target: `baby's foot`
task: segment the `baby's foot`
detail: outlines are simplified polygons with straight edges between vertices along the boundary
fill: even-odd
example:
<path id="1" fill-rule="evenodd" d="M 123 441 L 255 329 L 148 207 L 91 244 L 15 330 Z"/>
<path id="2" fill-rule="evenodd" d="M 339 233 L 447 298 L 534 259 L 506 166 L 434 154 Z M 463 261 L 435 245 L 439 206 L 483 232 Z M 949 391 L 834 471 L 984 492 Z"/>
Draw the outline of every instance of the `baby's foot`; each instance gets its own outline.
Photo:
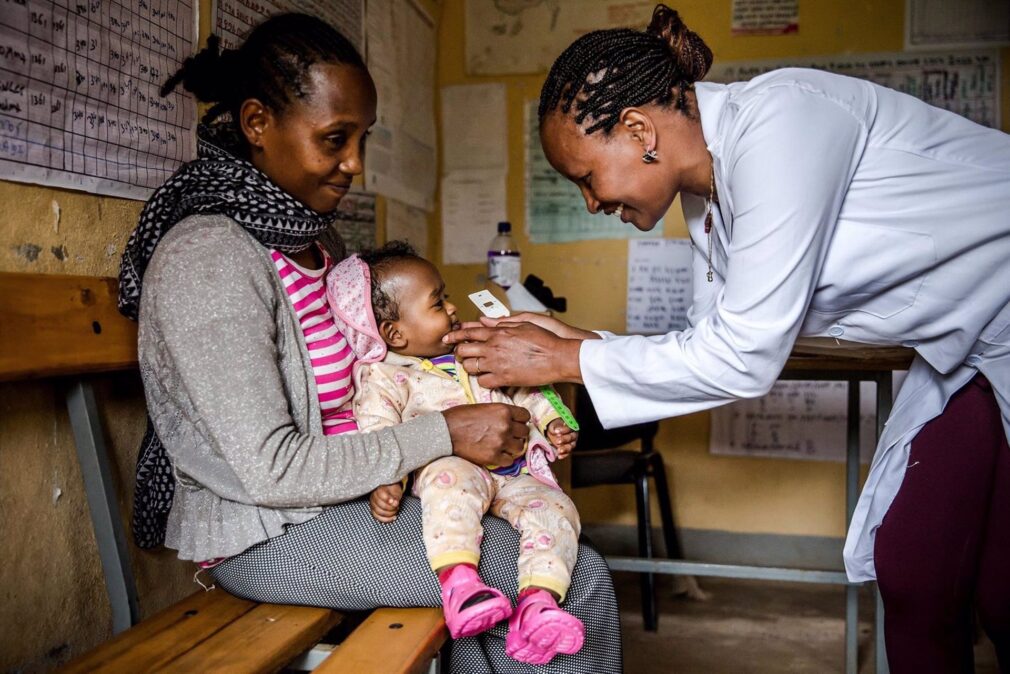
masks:
<path id="1" fill-rule="evenodd" d="M 512 612 L 512 604 L 502 592 L 484 584 L 473 567 L 466 564 L 459 564 L 440 573 L 439 580 L 442 586 L 442 599 L 446 625 L 453 639 L 472 636 L 483 632 L 510 616 Z"/>
<path id="2" fill-rule="evenodd" d="M 561 609 L 552 595 L 545 590 L 537 589 L 523 592 L 509 623 L 509 631 L 506 641 L 506 651 L 508 655 L 519 661 L 531 664 L 547 664 L 557 653 L 574 654 L 580 650 L 584 641 L 584 627 L 579 619 Z"/>

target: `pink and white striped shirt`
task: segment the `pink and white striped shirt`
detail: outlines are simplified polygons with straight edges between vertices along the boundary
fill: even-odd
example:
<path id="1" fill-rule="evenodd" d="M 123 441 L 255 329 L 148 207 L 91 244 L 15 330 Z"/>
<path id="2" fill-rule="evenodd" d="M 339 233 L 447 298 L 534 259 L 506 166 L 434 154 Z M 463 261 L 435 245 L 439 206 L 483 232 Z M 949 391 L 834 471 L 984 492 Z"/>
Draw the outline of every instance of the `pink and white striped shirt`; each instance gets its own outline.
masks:
<path id="1" fill-rule="evenodd" d="M 324 251 L 324 267 L 319 270 L 305 269 L 278 251 L 271 249 L 270 253 L 299 320 L 309 353 L 321 408 L 324 435 L 334 435 L 358 430 L 353 416 L 352 403 L 354 392 L 352 373 L 355 356 L 346 339 L 336 326 L 326 298 L 324 278 L 333 265 L 332 260 Z"/>

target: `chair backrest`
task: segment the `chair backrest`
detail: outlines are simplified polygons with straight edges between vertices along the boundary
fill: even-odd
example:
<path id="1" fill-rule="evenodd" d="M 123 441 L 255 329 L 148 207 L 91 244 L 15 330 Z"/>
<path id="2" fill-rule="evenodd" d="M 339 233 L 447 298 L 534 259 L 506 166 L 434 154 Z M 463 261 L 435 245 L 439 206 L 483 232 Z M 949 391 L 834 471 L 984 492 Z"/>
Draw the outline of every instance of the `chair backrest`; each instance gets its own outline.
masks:
<path id="1" fill-rule="evenodd" d="M 117 282 L 114 278 L 20 273 L 0 273 L 0 381 L 20 380 L 63 375 L 131 369 L 137 366 L 137 328 L 135 323 L 122 316 L 116 308 Z"/>
<path id="2" fill-rule="evenodd" d="M 658 421 L 608 429 L 603 428 L 588 392 L 584 386 L 576 386 L 575 414 L 580 426 L 579 439 L 575 451 L 588 450 L 609 449 L 622 446 L 636 440 L 641 441 L 641 450 L 647 452 L 653 450 L 653 442 L 659 426 Z"/>

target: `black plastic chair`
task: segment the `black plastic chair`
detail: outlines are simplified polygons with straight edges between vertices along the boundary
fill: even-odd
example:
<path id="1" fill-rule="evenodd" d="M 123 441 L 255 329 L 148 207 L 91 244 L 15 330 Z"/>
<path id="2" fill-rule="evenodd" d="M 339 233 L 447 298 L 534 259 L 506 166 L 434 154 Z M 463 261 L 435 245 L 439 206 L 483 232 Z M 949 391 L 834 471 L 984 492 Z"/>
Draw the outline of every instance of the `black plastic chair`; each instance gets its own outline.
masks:
<path id="1" fill-rule="evenodd" d="M 662 456 L 655 450 L 654 439 L 658 430 L 658 422 L 647 423 L 611 429 L 603 428 L 586 389 L 580 386 L 576 390 L 575 414 L 580 426 L 579 440 L 572 457 L 571 477 L 572 487 L 577 488 L 609 484 L 631 484 L 635 485 L 638 526 L 639 557 L 654 558 L 654 552 L 649 495 L 649 477 L 653 479 L 659 504 L 665 548 L 668 558 L 678 559 L 683 556 L 672 513 L 671 501 Z M 657 598 L 654 573 L 641 573 L 642 610 L 644 626 L 647 631 L 656 631 L 658 623 Z M 620 448 L 634 441 L 640 441 L 640 449 Z"/>

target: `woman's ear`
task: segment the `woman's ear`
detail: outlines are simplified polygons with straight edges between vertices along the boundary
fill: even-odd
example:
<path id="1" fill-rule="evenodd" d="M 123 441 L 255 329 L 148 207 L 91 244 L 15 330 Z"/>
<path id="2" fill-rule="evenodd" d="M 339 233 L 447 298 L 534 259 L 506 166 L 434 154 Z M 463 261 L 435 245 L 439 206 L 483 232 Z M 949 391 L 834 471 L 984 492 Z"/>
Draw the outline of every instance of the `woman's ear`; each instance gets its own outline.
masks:
<path id="1" fill-rule="evenodd" d="M 271 112 L 264 104 L 257 99 L 247 99 L 239 109 L 239 126 L 248 143 L 251 148 L 262 149 L 264 142 L 264 136 L 272 120 Z"/>
<path id="2" fill-rule="evenodd" d="M 381 336 L 388 346 L 393 349 L 401 349 L 407 346 L 407 340 L 398 326 L 397 322 L 387 320 L 383 320 L 378 327 Z"/>
<path id="3" fill-rule="evenodd" d="M 620 126 L 625 133 L 645 150 L 655 149 L 657 143 L 656 134 L 656 128 L 650 116 L 639 108 L 630 107 L 622 110 L 619 122 Z"/>

